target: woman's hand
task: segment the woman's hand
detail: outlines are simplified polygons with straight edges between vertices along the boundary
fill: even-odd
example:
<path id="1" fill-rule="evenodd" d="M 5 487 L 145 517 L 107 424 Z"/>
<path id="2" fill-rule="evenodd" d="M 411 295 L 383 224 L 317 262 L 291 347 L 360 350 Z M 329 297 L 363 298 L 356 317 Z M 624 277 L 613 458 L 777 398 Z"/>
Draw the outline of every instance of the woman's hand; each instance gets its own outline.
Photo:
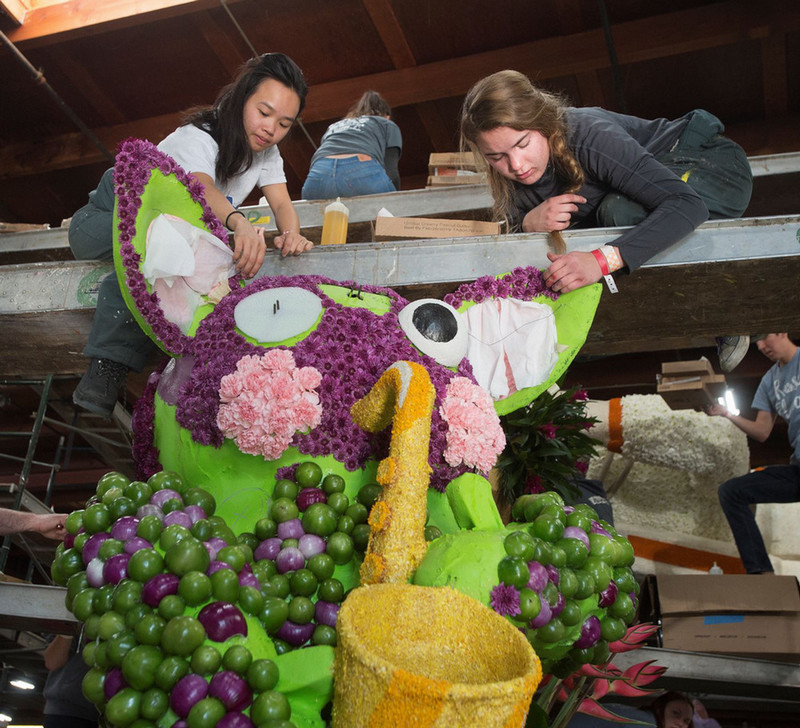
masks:
<path id="1" fill-rule="evenodd" d="M 587 202 L 585 197 L 574 194 L 563 194 L 548 199 L 527 213 L 523 219 L 522 228 L 523 232 L 549 232 L 567 229 L 570 224 L 572 214 L 578 211 L 578 204 Z"/>
<path id="2" fill-rule="evenodd" d="M 263 228 L 256 228 L 242 215 L 232 215 L 229 224 L 236 226 L 233 229 L 234 253 L 233 259 L 236 265 L 236 269 L 248 278 L 252 278 L 260 268 L 264 260 L 266 245 Z"/>
<path id="3" fill-rule="evenodd" d="M 560 293 L 565 293 L 596 282 L 600 280 L 602 276 L 600 266 L 593 254 L 588 252 L 575 251 L 560 255 L 547 252 L 548 259 L 552 262 L 550 266 L 545 272 L 545 283 L 551 289 Z"/>
<path id="4" fill-rule="evenodd" d="M 299 233 L 292 230 L 287 230 L 275 237 L 273 241 L 276 248 L 281 251 L 281 256 L 294 255 L 298 255 L 312 248 L 314 244 Z"/>

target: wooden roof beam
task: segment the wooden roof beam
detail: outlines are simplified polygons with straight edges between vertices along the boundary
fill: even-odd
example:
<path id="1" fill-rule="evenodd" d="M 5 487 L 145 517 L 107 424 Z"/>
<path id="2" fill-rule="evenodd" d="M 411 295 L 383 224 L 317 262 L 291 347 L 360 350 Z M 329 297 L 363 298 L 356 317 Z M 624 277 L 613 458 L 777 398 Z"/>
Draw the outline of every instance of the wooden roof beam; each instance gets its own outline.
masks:
<path id="1" fill-rule="evenodd" d="M 7 33 L 10 40 L 16 44 L 47 44 L 106 31 L 110 26 L 116 28 L 136 26 L 167 17 L 175 17 L 220 6 L 218 0 L 106 0 L 88 3 L 81 0 L 68 0 L 61 3 L 31 10 L 26 13 L 21 26 Z M 229 5 L 243 0 L 225 0 Z M 4 7 L 10 0 L 3 0 Z M 12 4 L 19 4 L 15 0 L 11 0 Z"/>
<path id="2" fill-rule="evenodd" d="M 554 78 L 610 67 L 602 29 L 537 41 L 465 57 L 373 74 L 311 86 L 302 119 L 306 123 L 339 118 L 343 98 L 358 98 L 365 88 L 379 88 L 393 107 L 416 104 L 461 95 L 478 79 L 492 69 L 514 68 L 540 79 Z M 731 1 L 614 26 L 615 43 L 620 64 L 663 57 L 736 42 L 748 38 L 764 38 L 800 29 L 800 6 L 789 0 L 776 0 L 765 8 L 758 9 L 740 0 Z M 29 144 L 9 145 L 0 151 L 0 178 L 10 178 L 98 162 L 102 158 L 94 146 L 78 132 L 39 141 L 35 146 Z M 158 140 L 178 124 L 181 115 L 176 113 L 93 131 L 110 149 L 131 133 Z M 749 154 L 797 150 L 778 148 L 746 148 Z"/>

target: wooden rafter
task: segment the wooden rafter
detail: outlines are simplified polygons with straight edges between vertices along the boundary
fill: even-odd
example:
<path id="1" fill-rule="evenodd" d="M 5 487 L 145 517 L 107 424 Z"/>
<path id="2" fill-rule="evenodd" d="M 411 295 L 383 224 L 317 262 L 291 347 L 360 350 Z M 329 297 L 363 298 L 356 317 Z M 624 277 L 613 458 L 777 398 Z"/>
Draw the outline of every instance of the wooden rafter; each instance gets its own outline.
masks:
<path id="1" fill-rule="evenodd" d="M 584 73 L 609 67 L 608 53 L 602 30 L 592 30 L 532 42 L 488 52 L 311 86 L 303 119 L 307 123 L 339 118 L 344 109 L 343 105 L 358 97 L 366 88 L 380 89 L 394 107 L 413 105 L 461 95 L 489 69 L 513 68 L 533 74 L 539 80 Z M 763 8 L 755 8 L 750 2 L 732 1 L 615 25 L 614 36 L 619 62 L 624 64 L 671 56 L 735 43 L 745 39 L 783 37 L 785 33 L 800 29 L 800 6 L 788 0 L 778 0 Z M 35 145 L 25 144 L 9 145 L 0 151 L 0 178 L 10 178 L 93 163 L 100 160 L 99 152 L 77 132 L 39 141 Z M 178 124 L 180 114 L 171 114 L 94 131 L 109 148 L 129 134 L 158 139 Z M 370 0 L 367 5 L 381 21 L 382 32 L 394 48 L 399 47 L 398 29 L 393 31 L 379 0 Z M 776 151 L 752 148 L 749 153 L 766 153 Z"/>
<path id="2" fill-rule="evenodd" d="M 89 3 L 82 0 L 70 0 L 62 3 L 30 10 L 25 16 L 23 25 L 6 34 L 14 44 L 26 45 L 31 43 L 48 44 L 56 37 L 60 41 L 68 37 L 74 38 L 97 33 L 101 26 L 110 25 L 116 28 L 136 26 L 162 18 L 179 16 L 218 6 L 218 0 L 107 0 Z M 225 0 L 229 5 L 242 0 Z M 2 0 L 2 6 L 6 5 L 9 0 Z M 14 5 L 17 0 L 11 0 Z"/>

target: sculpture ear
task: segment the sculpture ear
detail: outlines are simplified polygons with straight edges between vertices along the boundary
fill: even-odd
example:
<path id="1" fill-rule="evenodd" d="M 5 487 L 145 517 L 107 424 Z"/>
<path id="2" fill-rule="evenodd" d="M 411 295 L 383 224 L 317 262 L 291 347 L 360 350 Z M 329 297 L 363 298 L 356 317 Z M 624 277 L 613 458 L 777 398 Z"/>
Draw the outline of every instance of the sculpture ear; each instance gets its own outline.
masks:
<path id="1" fill-rule="evenodd" d="M 179 356 L 189 350 L 197 326 L 213 309 L 215 301 L 227 291 L 228 277 L 233 274 L 232 258 L 225 230 L 204 201 L 202 185 L 180 168 L 175 161 L 145 140 L 130 139 L 123 143 L 117 158 L 114 175 L 116 197 L 113 222 L 114 264 L 123 298 L 140 326 L 160 348 L 170 355 Z M 198 286 L 198 277 L 204 281 Z"/>
<path id="2" fill-rule="evenodd" d="M 541 270 L 531 267 L 516 269 L 510 273 L 492 278 L 487 276 L 465 286 L 461 286 L 456 293 L 445 298 L 462 313 L 478 303 L 493 299 L 515 298 L 522 301 L 530 301 L 548 306 L 553 310 L 557 335 L 558 351 L 557 361 L 547 378 L 538 385 L 525 387 L 505 396 L 494 400 L 495 411 L 502 415 L 524 407 L 563 376 L 585 342 L 603 290 L 601 284 L 593 284 L 559 296 L 554 301 L 544 286 Z"/>

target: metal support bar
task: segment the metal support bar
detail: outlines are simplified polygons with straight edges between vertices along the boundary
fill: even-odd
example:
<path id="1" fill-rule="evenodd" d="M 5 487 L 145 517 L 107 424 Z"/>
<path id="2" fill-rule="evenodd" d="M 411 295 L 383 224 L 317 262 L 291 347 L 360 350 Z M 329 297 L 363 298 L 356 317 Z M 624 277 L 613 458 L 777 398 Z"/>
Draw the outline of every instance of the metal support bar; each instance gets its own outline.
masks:
<path id="1" fill-rule="evenodd" d="M 532 265 L 545 269 L 549 264 L 547 235 L 539 232 L 509 235 L 318 246 L 301 256 L 281 257 L 277 251 L 269 251 L 258 275 L 323 275 L 334 279 L 394 288 L 406 286 L 471 281 L 483 275 L 498 275 L 522 265 Z M 706 222 L 684 239 L 650 259 L 642 268 L 731 261 L 800 256 L 800 215 Z M 110 267 L 104 263 L 81 261 L 4 266 L 0 282 L 0 315 L 93 308 L 97 300 L 92 287 Z M 567 250 L 590 251 L 617 238 L 624 229 L 619 227 L 564 232 Z"/>
<path id="2" fill-rule="evenodd" d="M 53 379 L 52 375 L 48 375 L 44 381 L 37 413 L 32 430 L 26 456 L 19 479 L 19 489 L 15 494 L 13 510 L 20 510 L 23 496 L 34 460 L 33 459 L 46 410 Z M 4 569 L 9 555 L 12 536 L 9 534 L 4 537 L 2 548 L 0 548 L 0 572 Z"/>

